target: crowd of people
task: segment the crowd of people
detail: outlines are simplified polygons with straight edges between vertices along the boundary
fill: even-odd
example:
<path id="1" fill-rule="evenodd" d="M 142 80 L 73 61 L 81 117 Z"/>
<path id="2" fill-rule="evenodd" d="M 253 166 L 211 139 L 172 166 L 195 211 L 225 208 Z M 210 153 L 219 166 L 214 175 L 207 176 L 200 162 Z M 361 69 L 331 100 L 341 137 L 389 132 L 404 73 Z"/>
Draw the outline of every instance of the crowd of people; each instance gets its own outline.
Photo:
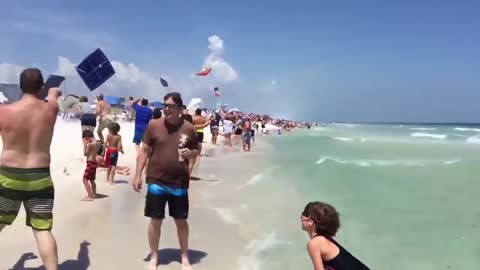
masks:
<path id="1" fill-rule="evenodd" d="M 128 108 L 135 118 L 135 134 L 133 140 L 137 150 L 136 166 L 132 182 L 133 191 L 140 192 L 143 187 L 142 175 L 145 170 L 146 187 L 145 216 L 151 219 L 147 229 L 150 255 L 149 269 L 157 269 L 160 234 L 167 204 L 169 215 L 175 220 L 183 270 L 191 269 L 188 253 L 189 225 L 189 185 L 193 164 L 201 154 L 205 128 L 209 127 L 212 135 L 211 143 L 216 145 L 218 136 L 224 136 L 229 147 L 241 139 L 244 151 L 250 151 L 256 132 L 266 132 L 266 120 L 258 115 L 251 115 L 235 112 L 228 112 L 221 108 L 209 113 L 198 108 L 193 115 L 188 114 L 180 93 L 173 92 L 164 96 L 163 111 L 149 109 L 147 99 L 130 100 Z M 54 128 L 59 111 L 58 98 L 63 94 L 55 87 L 49 90 L 46 103 L 40 97 L 44 81 L 39 69 L 25 69 L 20 76 L 20 86 L 24 96 L 16 103 L 0 106 L 0 129 L 3 145 L 0 161 L 0 230 L 13 223 L 23 202 L 27 213 L 27 226 L 32 227 L 42 261 L 47 270 L 58 270 L 57 243 L 51 232 L 53 221 L 54 188 L 50 173 L 50 149 Z M 78 107 L 81 113 L 81 120 L 83 148 L 86 164 L 83 180 L 87 195 L 81 200 L 92 201 L 96 198 L 96 172 L 98 167 L 107 167 L 107 182 L 112 183 L 117 169 L 118 155 L 123 152 L 123 137 L 119 134 L 120 126 L 111 115 L 111 107 L 99 94 L 95 111 L 90 108 L 87 97 L 82 97 Z M 331 205 L 317 202 L 307 204 L 301 216 L 302 229 L 312 237 L 307 247 L 315 270 L 328 269 L 344 270 L 369 269 L 333 239 L 340 225 L 339 215 Z M 104 129 L 110 130 L 105 139 L 102 133 Z M 122 168 L 123 173 L 128 173 L 128 169 Z M 36 113 L 30 113 L 33 106 Z"/>

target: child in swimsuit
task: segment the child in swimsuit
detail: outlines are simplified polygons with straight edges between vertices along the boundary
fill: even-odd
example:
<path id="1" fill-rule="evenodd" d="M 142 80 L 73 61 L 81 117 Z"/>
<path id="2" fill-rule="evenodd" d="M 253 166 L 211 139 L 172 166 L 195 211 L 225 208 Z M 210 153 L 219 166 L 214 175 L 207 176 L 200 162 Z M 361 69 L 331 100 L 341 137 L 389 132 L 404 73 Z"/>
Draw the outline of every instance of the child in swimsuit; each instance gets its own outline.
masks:
<path id="1" fill-rule="evenodd" d="M 118 158 L 118 152 L 124 154 L 123 149 L 121 136 L 117 133 L 120 131 L 120 125 L 117 123 L 112 123 L 109 128 L 109 133 L 107 136 L 105 143 L 106 147 L 105 156 L 105 166 L 108 168 L 107 173 L 107 180 L 110 184 L 114 184 L 113 180 L 115 175 Z"/>
<path id="2" fill-rule="evenodd" d="M 87 165 L 83 177 L 83 183 L 85 187 L 88 195 L 81 200 L 88 201 L 93 201 L 96 196 L 96 184 L 95 182 L 97 166 L 96 156 L 97 148 L 98 148 L 96 139 L 95 139 L 92 130 L 86 130 L 82 132 L 82 136 L 84 147 L 84 155 L 87 159 Z"/>
<path id="3" fill-rule="evenodd" d="M 337 232 L 340 226 L 339 214 L 334 207 L 328 204 L 320 202 L 309 202 L 306 206 L 301 216 L 301 221 L 302 229 L 307 232 L 311 239 L 308 244 L 307 248 L 315 270 L 368 270 L 370 269 L 357 259 L 333 239 Z"/>

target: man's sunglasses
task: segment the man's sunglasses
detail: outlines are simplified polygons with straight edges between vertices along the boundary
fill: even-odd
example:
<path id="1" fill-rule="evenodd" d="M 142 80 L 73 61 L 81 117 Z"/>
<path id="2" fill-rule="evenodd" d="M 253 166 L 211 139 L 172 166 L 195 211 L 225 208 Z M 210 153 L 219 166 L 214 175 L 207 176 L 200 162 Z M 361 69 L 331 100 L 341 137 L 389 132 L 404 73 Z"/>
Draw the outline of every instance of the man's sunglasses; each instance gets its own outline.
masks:
<path id="1" fill-rule="evenodd" d="M 169 109 L 176 109 L 181 107 L 176 104 L 165 104 L 164 102 L 163 106 L 164 108 Z"/>

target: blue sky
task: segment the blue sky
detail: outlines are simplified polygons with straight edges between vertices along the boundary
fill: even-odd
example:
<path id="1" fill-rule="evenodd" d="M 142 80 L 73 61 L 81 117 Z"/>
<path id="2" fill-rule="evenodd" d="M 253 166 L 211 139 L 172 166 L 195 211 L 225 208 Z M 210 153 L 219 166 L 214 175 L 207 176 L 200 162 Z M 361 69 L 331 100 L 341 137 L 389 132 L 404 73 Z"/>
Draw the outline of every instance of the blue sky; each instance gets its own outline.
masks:
<path id="1" fill-rule="evenodd" d="M 144 95 L 152 99 L 160 99 L 165 93 L 158 81 L 159 76 L 166 77 L 174 90 L 179 89 L 187 99 L 200 96 L 208 106 L 216 103 L 212 86 L 219 86 L 222 92 L 222 102 L 241 109 L 268 113 L 303 120 L 336 121 L 409 121 L 478 122 L 480 93 L 480 1 L 360 1 L 348 0 L 324 1 L 225 1 L 169 0 L 165 1 L 138 1 L 121 4 L 117 1 L 18 1 L 2 1 L 0 56 L 0 81 L 15 81 L 20 67 L 39 66 L 46 73 L 64 73 L 67 77 L 67 89 L 82 94 L 87 92 L 70 68 L 99 46 L 116 64 L 118 76 L 98 90 L 107 94 L 130 95 Z M 208 64 L 215 65 L 217 73 L 203 80 L 192 75 Z"/>

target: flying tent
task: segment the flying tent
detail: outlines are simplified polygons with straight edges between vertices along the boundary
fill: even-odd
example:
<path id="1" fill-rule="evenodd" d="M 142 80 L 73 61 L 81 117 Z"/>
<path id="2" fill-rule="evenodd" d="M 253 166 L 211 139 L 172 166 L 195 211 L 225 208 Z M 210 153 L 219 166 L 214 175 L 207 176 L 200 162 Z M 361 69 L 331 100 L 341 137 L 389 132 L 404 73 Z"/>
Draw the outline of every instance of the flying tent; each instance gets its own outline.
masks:
<path id="1" fill-rule="evenodd" d="M 57 75 L 49 75 L 42 90 L 42 95 L 41 95 L 44 99 L 48 96 L 48 92 L 50 88 L 58 88 L 64 82 L 65 78 L 65 77 Z"/>
<path id="2" fill-rule="evenodd" d="M 92 53 L 85 58 L 76 68 L 77 72 L 84 82 L 91 92 L 100 86 L 115 74 L 115 71 L 112 65 L 101 49 L 97 49 Z"/>
<path id="3" fill-rule="evenodd" d="M 168 87 L 168 83 L 165 79 L 161 78 L 160 77 L 160 81 L 163 87 Z"/>

